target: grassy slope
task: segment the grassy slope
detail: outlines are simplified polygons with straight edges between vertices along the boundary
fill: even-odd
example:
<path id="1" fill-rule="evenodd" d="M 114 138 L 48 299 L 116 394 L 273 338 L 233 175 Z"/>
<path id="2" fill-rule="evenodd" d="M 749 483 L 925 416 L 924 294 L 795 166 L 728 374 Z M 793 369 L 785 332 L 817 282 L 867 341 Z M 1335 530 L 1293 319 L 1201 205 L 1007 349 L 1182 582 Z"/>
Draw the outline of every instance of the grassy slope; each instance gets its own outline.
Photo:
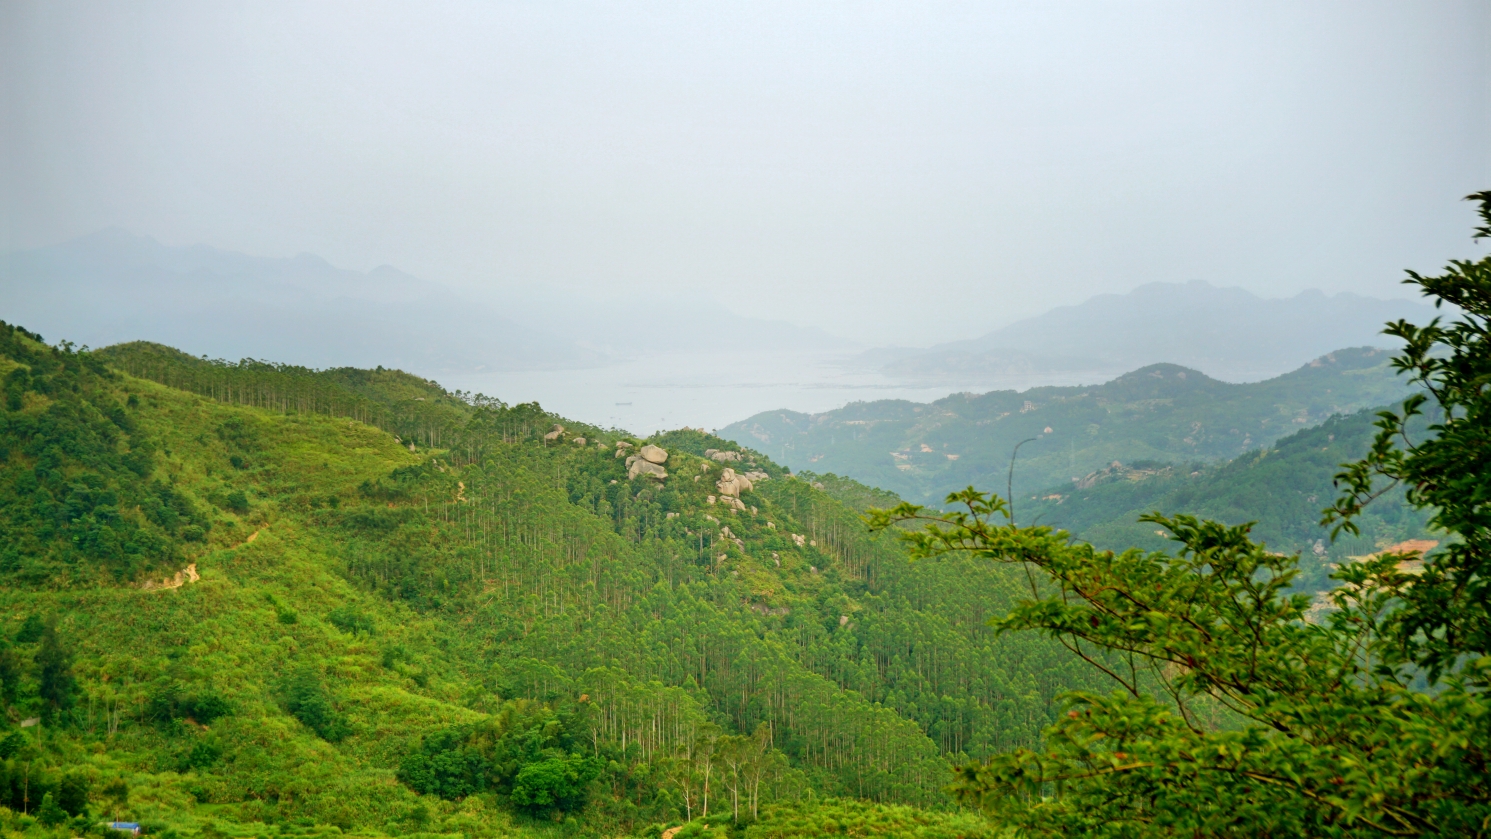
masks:
<path id="1" fill-rule="evenodd" d="M 214 686 L 236 709 L 208 729 L 195 727 L 173 737 L 151 727 L 125 725 L 115 738 L 44 732 L 61 751 L 82 748 L 101 775 L 123 774 L 133 788 L 127 813 L 192 831 L 216 817 L 242 823 L 273 816 L 281 800 L 322 823 L 396 828 L 423 807 L 412 793 L 395 782 L 389 758 L 423 730 L 473 714 L 461 706 L 460 656 L 440 651 L 456 640 L 439 621 L 359 591 L 341 575 L 320 536 L 279 506 L 303 497 L 332 496 L 420 459 L 377 430 L 336 418 L 267 416 L 257 411 L 214 404 L 149 382 L 128 380 L 120 388 L 140 396 L 139 425 L 170 443 L 160 467 L 179 487 L 204 498 L 224 484 L 249 490 L 254 506 L 242 516 L 219 510 L 210 543 L 194 559 L 202 580 L 174 589 L 149 591 L 123 586 L 0 592 L 0 604 L 11 636 L 23 618 L 34 613 L 57 616 L 59 632 L 75 647 L 75 671 L 94 699 L 83 704 L 92 735 L 104 731 L 105 703 L 122 700 L 125 715 L 141 706 L 148 688 L 165 677 Z M 280 709 L 273 690 L 286 661 L 314 658 L 335 679 L 356 728 L 367 733 L 338 748 L 318 738 Z M 379 646 L 336 629 L 324 620 L 328 611 L 349 604 L 373 616 L 380 642 L 420 651 L 415 659 L 426 671 L 451 673 L 453 680 L 435 680 L 423 689 L 381 666 Z M 252 424 L 263 442 L 256 465 L 243 474 L 210 466 L 227 460 L 225 446 L 210 429 L 234 416 Z M 227 760 L 212 774 L 169 770 L 199 740 L 234 744 Z M 247 798 L 231 808 L 196 805 L 196 800 Z M 282 623 L 280 614 L 295 615 L 295 623 Z"/>
<path id="2" fill-rule="evenodd" d="M 798 794 L 842 790 L 842 755 L 812 750 L 819 732 L 850 750 L 846 725 L 868 744 L 901 742 L 919 756 L 963 749 L 980 736 L 983 750 L 1026 742 L 1048 719 L 1069 670 L 1039 645 L 1004 644 L 988 636 L 981 620 L 1008 599 L 996 572 L 968 564 L 906 565 L 893 546 L 854 534 L 852 513 L 761 459 L 778 476 L 755 493 L 762 514 L 728 519 L 746 548 L 712 545 L 703 560 L 678 556 L 722 512 L 703 503 L 713 477 L 689 450 L 724 441 L 669 439 L 672 491 L 610 477 L 625 471 L 608 448 L 545 447 L 530 439 L 502 445 L 458 470 L 444 449 L 409 450 L 384 431 L 343 418 L 235 407 L 137 378 L 97 376 L 81 391 L 89 405 L 131 404 L 117 451 L 154 445 L 154 468 L 136 481 L 127 471 L 106 472 L 119 489 L 118 517 L 154 528 L 133 501 L 153 482 L 170 484 L 207 526 L 200 542 L 166 534 L 171 552 L 135 559 L 117 582 L 71 550 L 65 537 L 26 562 L 63 572 L 0 588 L 0 632 L 12 638 L 30 615 L 51 619 L 72 655 L 79 702 L 69 715 L 26 730 L 24 758 L 91 777 L 93 812 L 137 818 L 175 832 L 261 836 L 331 830 L 371 833 L 607 833 L 669 816 L 666 801 L 639 812 L 603 793 L 576 825 L 514 815 L 499 795 L 452 801 L 418 795 L 394 778 L 399 761 L 427 735 L 456 722 L 490 719 L 506 698 L 525 695 L 560 703 L 602 684 L 684 703 L 684 714 L 747 731 L 762 708 L 731 705 L 739 677 L 690 656 L 696 644 L 737 667 L 759 667 L 799 704 L 798 714 L 821 707 L 815 729 L 781 723 L 781 744 L 792 761 L 764 823 L 795 824 Z M 282 686 L 288 674 L 306 664 L 319 673 L 351 727 L 349 738 L 329 744 L 285 711 Z M 151 700 L 171 686 L 222 695 L 233 711 L 209 724 L 147 720 Z M 526 554 L 520 536 L 489 555 L 477 550 L 470 534 L 476 523 L 550 535 Z M 652 790 L 668 781 L 619 751 L 619 773 Z M 174 589 L 143 590 L 141 582 L 166 578 L 193 562 L 202 579 Z M 34 681 L 23 680 L 12 719 L 42 709 Z M 59 400 L 28 392 L 18 415 L 42 416 Z M 9 450 L 5 468 L 15 477 L 38 464 L 22 447 Z M 338 629 L 332 617 L 350 609 L 369 624 L 372 632 Z M 65 465 L 66 481 L 98 465 L 79 460 Z M 41 830 L 29 817 L 9 816 L 9 829 Z M 976 698 L 981 689 L 1009 697 L 996 707 Z M 107 791 L 122 779 L 131 791 L 123 804 Z M 944 816 L 917 815 L 936 836 Z M 472 556 L 494 563 L 470 580 Z M 796 547 L 788 531 L 814 536 L 814 545 Z M 234 491 L 246 494 L 246 510 L 227 503 Z M 948 694 L 947 708 L 917 698 Z M 510 510 L 482 520 L 474 509 Z M 874 823 L 875 807 L 853 805 Z M 36 645 L 17 644 L 24 661 Z"/>
<path id="3" fill-rule="evenodd" d="M 1404 394 L 1402 383 L 1387 366 L 1387 352 L 1354 348 L 1333 353 L 1284 376 L 1258 383 L 1228 384 L 1174 365 L 1153 365 L 1098 386 L 1036 388 L 1020 393 L 957 394 L 926 405 L 901 401 L 857 403 L 816 416 L 783 411 L 766 412 L 721 430 L 722 436 L 757 447 L 794 468 L 836 473 L 893 491 L 918 503 L 939 503 L 945 494 L 972 484 L 984 489 L 1003 489 L 1012 450 L 1022 439 L 1037 438 L 1020 449 L 1016 482 L 1023 492 L 1064 483 L 1108 466 L 1114 461 L 1223 462 L 1336 414 L 1390 402 Z"/>

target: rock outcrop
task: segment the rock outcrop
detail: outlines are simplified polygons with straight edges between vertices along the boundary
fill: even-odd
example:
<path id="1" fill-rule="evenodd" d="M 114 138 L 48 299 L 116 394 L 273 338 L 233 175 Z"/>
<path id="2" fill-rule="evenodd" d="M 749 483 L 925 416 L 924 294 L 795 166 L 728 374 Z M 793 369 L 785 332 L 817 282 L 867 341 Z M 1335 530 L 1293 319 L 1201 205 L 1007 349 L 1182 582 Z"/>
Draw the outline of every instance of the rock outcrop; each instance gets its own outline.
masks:
<path id="1" fill-rule="evenodd" d="M 634 479 L 643 475 L 661 480 L 667 478 L 668 474 L 661 464 L 667 461 L 668 453 L 662 448 L 650 444 L 642 447 L 638 453 L 627 457 L 628 479 Z"/>
<path id="2" fill-rule="evenodd" d="M 722 476 L 715 484 L 722 495 L 738 498 L 744 492 L 753 490 L 753 482 L 744 475 L 736 473 L 734 469 L 726 467 L 723 471 Z"/>
<path id="3" fill-rule="evenodd" d="M 545 443 L 557 441 L 561 438 L 564 432 L 564 427 L 559 424 L 555 424 L 552 430 L 544 435 L 543 439 Z"/>
<path id="4" fill-rule="evenodd" d="M 735 544 L 737 548 L 743 551 L 745 546 L 743 540 L 733 533 L 728 526 L 723 526 L 720 534 L 722 539 L 729 541 Z"/>
<path id="5" fill-rule="evenodd" d="M 707 449 L 705 452 L 705 457 L 718 462 L 737 462 L 741 460 L 741 453 L 737 451 L 723 451 L 715 449 Z"/>
<path id="6" fill-rule="evenodd" d="M 642 475 L 648 476 L 661 480 L 666 479 L 668 475 L 667 471 L 661 466 L 634 456 L 628 459 L 628 479 L 634 479 Z"/>

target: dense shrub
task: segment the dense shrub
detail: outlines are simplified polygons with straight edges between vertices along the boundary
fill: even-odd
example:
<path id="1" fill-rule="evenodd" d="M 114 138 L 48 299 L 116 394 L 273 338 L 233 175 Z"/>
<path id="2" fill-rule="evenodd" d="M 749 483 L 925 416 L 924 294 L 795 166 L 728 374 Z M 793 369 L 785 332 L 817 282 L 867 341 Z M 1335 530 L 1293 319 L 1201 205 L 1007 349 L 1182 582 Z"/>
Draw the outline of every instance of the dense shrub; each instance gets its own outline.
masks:
<path id="1" fill-rule="evenodd" d="M 554 808 L 568 812 L 583 807 L 588 795 L 588 786 L 601 772 L 601 762 L 597 759 L 572 754 L 558 757 L 550 757 L 523 765 L 513 780 L 511 799 L 516 806 L 531 812 L 540 813 Z"/>
<path id="2" fill-rule="evenodd" d="M 315 667 L 311 665 L 302 665 L 293 671 L 283 684 L 283 704 L 287 711 L 322 738 L 330 742 L 339 742 L 351 733 L 350 728 L 344 717 L 336 710 Z"/>

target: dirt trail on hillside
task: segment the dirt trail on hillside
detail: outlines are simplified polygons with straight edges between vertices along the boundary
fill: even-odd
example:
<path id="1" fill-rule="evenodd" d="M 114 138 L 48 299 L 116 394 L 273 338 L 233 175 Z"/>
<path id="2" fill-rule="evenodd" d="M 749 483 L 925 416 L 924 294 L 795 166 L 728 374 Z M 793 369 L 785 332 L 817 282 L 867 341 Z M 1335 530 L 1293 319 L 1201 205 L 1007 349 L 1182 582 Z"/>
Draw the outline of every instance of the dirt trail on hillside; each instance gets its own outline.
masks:
<path id="1" fill-rule="evenodd" d="M 201 578 L 198 572 L 196 563 L 191 563 L 183 570 L 158 582 L 154 580 L 147 580 L 141 586 L 142 590 L 151 591 L 160 591 L 177 589 L 186 584 L 198 582 Z M 253 532 L 242 542 L 230 548 L 232 550 L 255 541 L 262 529 Z"/>
<path id="2" fill-rule="evenodd" d="M 197 571 L 196 563 L 191 563 L 182 571 L 158 583 L 152 579 L 141 585 L 143 590 L 167 590 L 179 588 L 188 582 L 193 583 L 200 580 L 200 576 Z"/>

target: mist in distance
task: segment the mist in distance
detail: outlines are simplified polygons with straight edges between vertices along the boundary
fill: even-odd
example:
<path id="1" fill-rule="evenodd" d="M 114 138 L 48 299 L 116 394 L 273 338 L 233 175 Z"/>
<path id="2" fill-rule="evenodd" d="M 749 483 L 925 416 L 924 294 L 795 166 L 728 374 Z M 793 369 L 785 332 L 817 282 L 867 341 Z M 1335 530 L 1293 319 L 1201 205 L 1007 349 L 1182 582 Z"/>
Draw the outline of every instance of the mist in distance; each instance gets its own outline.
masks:
<path id="1" fill-rule="evenodd" d="M 1039 345 L 988 339 L 1103 294 L 1133 300 L 1143 287 L 1227 290 L 1253 300 L 1288 301 L 1313 288 L 1337 305 L 1353 295 L 1349 325 L 1288 321 L 1230 362 L 1180 329 L 1164 361 L 1211 364 L 1210 375 L 1252 379 L 1303 364 L 1383 310 L 1417 312 L 1398 283 L 1404 268 L 1435 270 L 1447 255 L 1477 256 L 1463 194 L 1488 185 L 1491 8 L 1472 2 L 1113 6 L 1084 4 L 641 6 L 586 4 L 409 7 L 371 4 L 6 4 L 0 8 L 0 317 L 83 343 L 152 338 L 194 353 L 306 363 L 403 366 L 451 385 L 607 414 L 640 430 L 658 422 L 714 423 L 658 391 L 690 392 L 723 423 L 769 407 L 822 410 L 864 393 L 933 398 L 958 388 L 1092 382 L 1139 356 L 1121 346 L 1103 356 L 1092 344 L 1160 328 L 1183 315 L 1159 302 L 1121 322 Z M 1247 344 L 1251 320 L 1239 318 L 1234 343 Z M 1239 311 L 1223 301 L 1208 311 L 1223 320 Z"/>

